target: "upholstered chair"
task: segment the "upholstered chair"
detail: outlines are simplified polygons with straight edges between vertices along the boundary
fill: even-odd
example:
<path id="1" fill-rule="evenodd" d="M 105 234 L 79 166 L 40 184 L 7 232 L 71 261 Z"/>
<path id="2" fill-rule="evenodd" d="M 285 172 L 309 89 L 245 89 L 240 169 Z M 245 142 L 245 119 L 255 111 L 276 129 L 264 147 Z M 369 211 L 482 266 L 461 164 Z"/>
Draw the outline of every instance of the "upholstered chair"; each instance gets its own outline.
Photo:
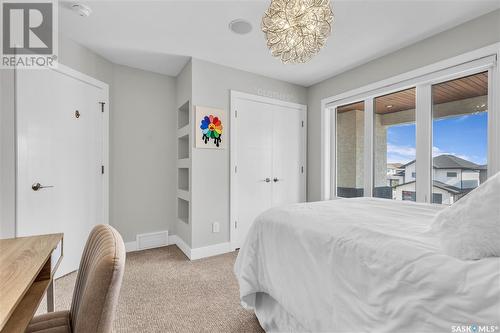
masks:
<path id="1" fill-rule="evenodd" d="M 125 250 L 123 241 L 119 233 L 113 228 L 107 225 L 97 225 L 91 232 L 87 241 L 81 260 L 76 281 L 71 307 L 69 311 L 52 312 L 35 317 L 31 322 L 26 331 L 28 333 L 36 332 L 41 333 L 107 333 L 112 331 L 112 324 L 121 286 L 125 262 Z"/>

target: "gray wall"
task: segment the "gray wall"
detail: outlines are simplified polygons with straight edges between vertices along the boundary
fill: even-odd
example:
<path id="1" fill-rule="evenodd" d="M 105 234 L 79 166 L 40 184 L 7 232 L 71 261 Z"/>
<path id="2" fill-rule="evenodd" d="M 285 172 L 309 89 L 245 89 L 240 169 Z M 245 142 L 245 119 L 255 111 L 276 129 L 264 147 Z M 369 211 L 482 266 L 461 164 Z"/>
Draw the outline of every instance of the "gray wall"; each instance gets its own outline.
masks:
<path id="1" fill-rule="evenodd" d="M 321 140 L 320 122 L 321 118 L 321 99 L 328 97 L 409 71 L 482 47 L 495 43 L 500 41 L 500 9 L 412 45 L 324 81 L 310 87 L 308 91 L 308 201 L 320 200 L 321 195 L 320 172 L 321 154 L 320 150 Z"/>
<path id="2" fill-rule="evenodd" d="M 111 85 L 113 78 L 113 63 L 98 55 L 92 51 L 70 39 L 60 34 L 59 39 L 59 62 L 80 72 L 88 75 L 101 81 Z"/>
<path id="3" fill-rule="evenodd" d="M 136 234 L 164 230 L 173 231 L 175 218 L 176 178 L 176 149 L 175 78 L 118 65 L 113 66 L 112 95 L 110 123 L 110 223 L 119 230 L 125 241 L 135 240 Z"/>
<path id="4" fill-rule="evenodd" d="M 192 173 L 192 248 L 196 248 L 229 241 L 229 147 L 223 150 L 193 149 L 192 162 L 193 166 Z M 296 85 L 200 60 L 192 59 L 192 80 L 193 84 L 192 97 L 193 105 L 221 108 L 229 112 L 230 96 L 230 89 L 254 94 L 265 95 L 289 101 L 303 104 L 307 104 L 307 89 Z M 220 222 L 220 233 L 212 233 L 211 227 L 213 222 Z"/>

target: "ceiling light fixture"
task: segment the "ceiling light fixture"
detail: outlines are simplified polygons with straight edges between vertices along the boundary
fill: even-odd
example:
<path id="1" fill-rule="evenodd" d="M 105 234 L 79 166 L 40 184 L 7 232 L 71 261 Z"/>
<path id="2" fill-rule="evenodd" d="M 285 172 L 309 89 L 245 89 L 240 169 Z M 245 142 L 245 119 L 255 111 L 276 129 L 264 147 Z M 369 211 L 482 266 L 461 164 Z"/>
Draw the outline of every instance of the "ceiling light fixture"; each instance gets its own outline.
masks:
<path id="1" fill-rule="evenodd" d="M 231 21 L 229 24 L 229 29 L 233 32 L 237 34 L 245 34 L 249 33 L 252 29 L 252 28 L 251 24 L 247 21 L 242 19 L 238 19 Z"/>
<path id="2" fill-rule="evenodd" d="M 264 14 L 262 21 L 262 30 L 265 34 L 267 41 L 267 45 L 271 51 L 272 55 L 279 58 L 284 63 L 303 63 L 311 59 L 324 45 L 331 32 L 331 28 L 333 21 L 333 14 L 329 0 L 271 0 L 271 4 Z"/>

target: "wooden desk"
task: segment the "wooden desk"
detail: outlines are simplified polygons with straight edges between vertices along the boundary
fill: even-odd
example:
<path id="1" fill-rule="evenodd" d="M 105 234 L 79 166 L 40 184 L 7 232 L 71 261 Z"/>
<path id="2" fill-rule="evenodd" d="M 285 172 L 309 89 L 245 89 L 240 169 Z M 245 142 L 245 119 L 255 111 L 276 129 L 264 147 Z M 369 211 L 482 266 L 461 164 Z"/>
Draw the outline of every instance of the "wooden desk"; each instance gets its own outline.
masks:
<path id="1" fill-rule="evenodd" d="M 34 315 L 46 291 L 47 291 L 48 310 L 53 312 L 53 276 L 63 256 L 63 234 L 44 235 L 0 240 L 0 333 L 18 332 L 23 333 Z"/>

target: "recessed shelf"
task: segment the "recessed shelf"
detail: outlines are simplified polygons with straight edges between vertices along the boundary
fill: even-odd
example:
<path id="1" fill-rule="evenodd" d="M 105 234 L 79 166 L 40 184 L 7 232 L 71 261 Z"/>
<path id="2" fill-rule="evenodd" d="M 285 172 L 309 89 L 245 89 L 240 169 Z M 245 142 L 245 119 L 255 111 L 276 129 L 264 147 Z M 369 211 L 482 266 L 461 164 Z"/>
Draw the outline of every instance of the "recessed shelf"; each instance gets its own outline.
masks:
<path id="1" fill-rule="evenodd" d="M 189 191 L 189 169 L 185 168 L 178 168 L 178 189 L 186 191 Z"/>
<path id="2" fill-rule="evenodd" d="M 191 126 L 187 125 L 183 127 L 179 129 L 178 128 L 177 134 L 178 138 L 183 137 L 187 135 L 189 135 L 189 127 Z"/>
<path id="3" fill-rule="evenodd" d="M 187 224 L 189 224 L 189 202 L 178 197 L 177 202 L 177 219 Z"/>
<path id="4" fill-rule="evenodd" d="M 191 200 L 189 198 L 189 191 L 180 189 L 178 189 L 177 192 L 177 197 L 186 201 L 187 201 Z"/>
<path id="5" fill-rule="evenodd" d="M 178 108 L 178 127 L 179 129 L 186 126 L 187 125 L 189 125 L 189 108 L 190 110 L 189 103 L 190 105 L 189 101 L 186 101 L 182 106 Z"/>
<path id="6" fill-rule="evenodd" d="M 187 135 L 180 138 L 178 138 L 178 159 L 185 159 L 190 157 L 189 146 L 189 135 L 188 137 Z"/>
<path id="7" fill-rule="evenodd" d="M 177 167 L 180 168 L 190 168 L 191 160 L 190 158 L 185 158 L 181 159 L 178 159 L 177 162 Z"/>

